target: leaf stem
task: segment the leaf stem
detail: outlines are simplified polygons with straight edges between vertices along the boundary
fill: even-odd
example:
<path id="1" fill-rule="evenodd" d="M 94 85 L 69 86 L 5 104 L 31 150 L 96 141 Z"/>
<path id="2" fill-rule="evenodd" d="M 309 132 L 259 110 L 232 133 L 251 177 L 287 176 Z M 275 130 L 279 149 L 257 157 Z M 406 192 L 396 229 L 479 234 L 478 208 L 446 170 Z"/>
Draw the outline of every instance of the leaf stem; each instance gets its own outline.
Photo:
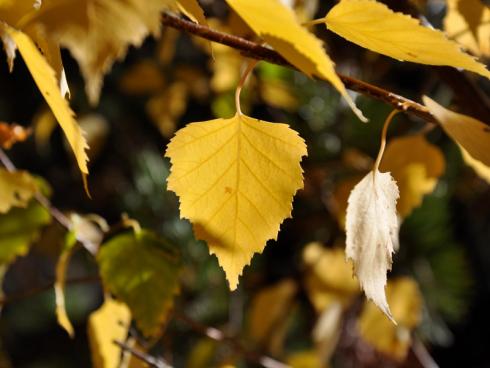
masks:
<path id="1" fill-rule="evenodd" d="M 316 19 L 305 22 L 300 25 L 307 27 L 320 24 L 326 24 L 325 18 L 318 18 L 320 19 Z"/>
<path id="2" fill-rule="evenodd" d="M 393 118 L 399 111 L 400 110 L 394 109 L 388 116 L 385 121 L 383 127 L 381 137 L 381 143 L 377 158 L 376 159 L 373 169 L 373 181 L 374 179 L 375 174 L 379 169 L 379 168 L 384 152 L 386 145 L 386 137 L 388 128 Z"/>
<path id="3" fill-rule="evenodd" d="M 239 115 L 243 115 L 240 105 L 240 96 L 242 88 L 246 82 L 249 76 L 259 60 L 249 60 L 249 61 L 245 70 L 241 77 L 235 92 L 235 103 L 237 112 Z"/>

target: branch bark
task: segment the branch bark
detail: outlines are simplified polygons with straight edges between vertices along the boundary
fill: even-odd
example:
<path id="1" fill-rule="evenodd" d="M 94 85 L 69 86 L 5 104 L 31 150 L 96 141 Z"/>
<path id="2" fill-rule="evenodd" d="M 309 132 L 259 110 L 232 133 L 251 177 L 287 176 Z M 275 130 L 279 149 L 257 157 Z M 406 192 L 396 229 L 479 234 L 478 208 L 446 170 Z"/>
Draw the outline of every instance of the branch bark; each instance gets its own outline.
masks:
<path id="1" fill-rule="evenodd" d="M 296 70 L 296 68 L 275 51 L 258 43 L 233 35 L 218 31 L 186 20 L 168 13 L 163 13 L 162 20 L 163 25 L 171 27 L 208 40 L 229 46 L 241 52 L 244 56 L 259 60 L 266 61 L 275 64 L 289 67 Z M 360 93 L 388 104 L 399 110 L 403 111 L 419 118 L 429 123 L 437 124 L 436 120 L 430 113 L 426 107 L 416 102 L 376 86 L 349 76 L 338 74 L 347 89 Z"/>

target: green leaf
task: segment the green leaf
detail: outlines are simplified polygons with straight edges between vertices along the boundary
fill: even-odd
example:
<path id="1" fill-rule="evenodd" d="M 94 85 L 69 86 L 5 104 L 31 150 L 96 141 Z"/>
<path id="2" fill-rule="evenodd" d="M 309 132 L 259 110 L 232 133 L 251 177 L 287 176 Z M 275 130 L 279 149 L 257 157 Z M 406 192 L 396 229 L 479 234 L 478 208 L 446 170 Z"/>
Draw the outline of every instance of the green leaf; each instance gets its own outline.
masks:
<path id="1" fill-rule="evenodd" d="M 169 244 L 150 231 L 142 230 L 135 233 L 131 232 L 116 236 L 101 246 L 97 259 L 99 264 L 101 277 L 106 288 L 129 306 L 137 325 L 145 335 L 157 336 L 173 304 L 173 298 L 179 291 L 178 279 L 180 264 L 180 257 Z"/>
<path id="2" fill-rule="evenodd" d="M 6 264 L 10 263 L 17 257 L 27 254 L 30 244 L 38 238 L 40 229 L 51 221 L 51 217 L 48 211 L 35 201 L 31 201 L 27 208 L 14 208 L 4 215 L 0 215 L 0 264 Z"/>

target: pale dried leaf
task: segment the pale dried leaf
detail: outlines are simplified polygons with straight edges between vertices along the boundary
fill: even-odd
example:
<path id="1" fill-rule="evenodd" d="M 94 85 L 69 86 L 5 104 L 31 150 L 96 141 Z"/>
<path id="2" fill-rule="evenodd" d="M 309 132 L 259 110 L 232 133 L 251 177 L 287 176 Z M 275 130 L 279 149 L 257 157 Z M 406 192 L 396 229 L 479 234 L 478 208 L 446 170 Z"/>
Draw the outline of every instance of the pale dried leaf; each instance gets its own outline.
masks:
<path id="1" fill-rule="evenodd" d="M 354 188 L 349 196 L 346 220 L 346 257 L 354 262 L 354 271 L 368 299 L 372 300 L 388 317 L 394 321 L 386 300 L 385 289 L 387 278 L 387 271 L 391 269 L 392 261 L 392 254 L 398 249 L 398 233 L 399 227 L 396 209 L 396 203 L 399 196 L 398 188 L 390 173 L 383 173 L 371 171 Z"/>

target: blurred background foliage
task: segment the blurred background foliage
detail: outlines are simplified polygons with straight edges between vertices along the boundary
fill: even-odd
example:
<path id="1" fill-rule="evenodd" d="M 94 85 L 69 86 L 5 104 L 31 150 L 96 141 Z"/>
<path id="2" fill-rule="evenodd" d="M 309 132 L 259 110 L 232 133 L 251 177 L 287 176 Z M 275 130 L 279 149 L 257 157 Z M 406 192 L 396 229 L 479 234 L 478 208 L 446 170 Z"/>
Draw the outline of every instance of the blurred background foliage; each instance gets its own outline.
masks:
<path id="1" fill-rule="evenodd" d="M 206 42 L 165 27 L 161 39 L 148 39 L 140 49 L 132 49 L 105 79 L 100 105 L 92 109 L 87 101 L 78 67 L 67 51 L 62 54 L 72 95 L 70 104 L 76 112 L 90 144 L 90 184 L 93 200 L 87 200 L 75 165 L 60 132 L 21 60 L 17 60 L 14 74 L 9 74 L 6 62 L 0 62 L 0 119 L 33 127 L 34 135 L 8 152 L 16 166 L 43 177 L 52 189 L 52 203 L 64 211 L 99 214 L 110 224 L 119 224 L 122 212 L 162 236 L 182 254 L 181 291 L 174 308 L 194 320 L 241 337 L 250 349 L 275 357 L 297 367 L 318 367 L 318 356 L 332 356 L 332 367 L 377 366 L 417 366 L 426 349 L 440 366 L 485 367 L 488 361 L 488 343 L 490 296 L 490 193 L 489 186 L 464 164 L 457 147 L 438 128 L 427 132 L 427 139 L 442 150 L 446 168 L 432 193 L 404 220 L 400 234 L 400 250 L 395 256 L 389 298 L 400 301 L 405 331 L 385 324 L 360 294 L 340 251 L 345 240 L 339 208 L 348 196 L 348 180 L 354 184 L 369 168 L 378 151 L 381 127 L 390 107 L 363 96 L 356 96 L 358 105 L 371 122 L 362 125 L 330 86 L 307 78 L 303 74 L 263 62 L 259 63 L 242 97 L 243 111 L 259 119 L 289 123 L 307 141 L 309 154 L 302 164 L 305 171 L 305 189 L 295 197 L 293 218 L 284 221 L 277 242 L 270 242 L 262 255 L 256 255 L 245 271 L 237 292 L 230 293 L 215 256 L 209 256 L 206 244 L 195 240 L 189 222 L 179 219 L 177 196 L 165 190 L 170 163 L 162 157 L 166 145 L 175 131 L 187 123 L 231 116 L 234 112 L 233 95 L 244 58 L 226 46 L 213 45 L 213 58 Z M 63 231 L 54 223 L 40 232 L 27 255 L 18 258 L 4 276 L 4 294 L 10 296 L 0 318 L 1 348 L 0 367 L 89 367 L 91 362 L 86 330 L 87 316 L 101 304 L 103 292 L 97 280 L 97 265 L 88 253 L 80 249 L 73 254 L 68 271 L 69 280 L 93 278 L 92 282 L 69 283 L 66 288 L 67 311 L 76 330 L 73 340 L 56 324 L 54 291 L 46 286 L 53 282 L 55 266 L 63 241 Z M 319 28 L 318 33 L 325 39 L 338 70 L 416 100 L 426 93 L 447 106 L 454 99 L 451 90 L 439 77 L 436 68 L 397 62 L 358 48 Z M 151 354 L 160 355 L 177 367 L 250 366 L 233 347 L 202 336 L 176 317 L 170 319 L 161 338 L 152 342 Z M 240 33 L 222 1 L 202 1 L 211 27 L 232 33 Z M 413 118 L 400 113 L 390 128 L 389 139 L 422 132 L 426 126 Z M 306 19 L 323 15 L 334 2 L 298 2 L 297 7 Z M 443 1 L 419 2 L 432 24 L 441 25 L 445 10 Z M 0 237 L 6 220 L 11 214 L 0 216 Z M 402 344 L 413 331 L 413 347 Z"/>

